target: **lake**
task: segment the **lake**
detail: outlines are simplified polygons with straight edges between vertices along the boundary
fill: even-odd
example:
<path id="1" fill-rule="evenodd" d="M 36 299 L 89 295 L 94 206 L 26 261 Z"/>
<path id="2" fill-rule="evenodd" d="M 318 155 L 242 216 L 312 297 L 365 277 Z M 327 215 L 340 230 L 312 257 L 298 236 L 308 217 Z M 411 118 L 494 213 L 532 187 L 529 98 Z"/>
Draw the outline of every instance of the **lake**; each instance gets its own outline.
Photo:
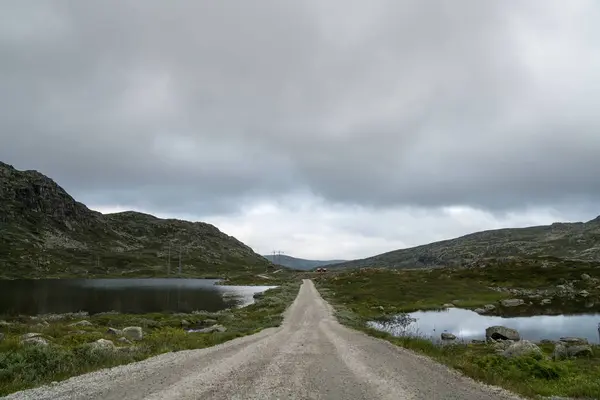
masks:
<path id="1" fill-rule="evenodd" d="M 415 335 L 430 337 L 436 340 L 440 338 L 441 332 L 449 332 L 464 340 L 485 339 L 485 329 L 490 326 L 499 325 L 518 330 L 523 339 L 534 341 L 545 339 L 557 340 L 561 337 L 569 336 L 586 338 L 592 343 L 600 343 L 598 325 L 600 321 L 600 313 L 592 313 L 573 315 L 540 315 L 525 317 L 516 317 L 508 318 L 496 316 L 487 316 L 478 314 L 470 310 L 455 308 L 450 308 L 440 311 L 420 311 L 407 314 L 416 320 L 405 328 L 398 324 L 372 321 L 367 324 L 372 327 L 392 334 L 396 336 Z"/>
<path id="2" fill-rule="evenodd" d="M 248 305 L 253 302 L 253 295 L 276 286 L 224 286 L 215 284 L 220 280 L 210 279 L 146 278 L 148 279 L 51 279 L 29 280 L 8 280 L 0 281 L 0 315 L 31 315 L 85 311 L 91 314 L 112 311 L 127 313 L 177 312 L 186 313 L 199 310 L 212 312 L 228 308 Z"/>

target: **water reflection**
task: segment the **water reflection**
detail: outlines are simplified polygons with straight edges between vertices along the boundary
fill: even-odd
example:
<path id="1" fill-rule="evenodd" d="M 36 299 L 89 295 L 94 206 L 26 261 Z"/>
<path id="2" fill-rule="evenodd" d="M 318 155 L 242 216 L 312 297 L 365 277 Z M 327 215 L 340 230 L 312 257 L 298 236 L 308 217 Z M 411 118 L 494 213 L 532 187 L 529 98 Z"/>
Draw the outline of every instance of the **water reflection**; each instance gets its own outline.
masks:
<path id="1" fill-rule="evenodd" d="M 557 340 L 561 337 L 570 336 L 587 338 L 592 343 L 600 342 L 598 327 L 600 320 L 600 313 L 596 313 L 577 315 L 540 315 L 536 316 L 507 318 L 496 316 L 490 316 L 480 315 L 470 310 L 452 308 L 442 311 L 421 311 L 412 313 L 408 315 L 417 320 L 404 327 L 401 323 L 369 322 L 370 326 L 390 333 L 397 336 L 406 335 L 423 335 L 438 339 L 443 331 L 452 333 L 460 339 L 468 340 L 477 339 L 485 339 L 485 329 L 490 326 L 500 325 L 515 329 L 520 332 L 522 338 L 535 341 L 543 339 Z"/>
<path id="2" fill-rule="evenodd" d="M 197 310 L 214 311 L 237 306 L 242 306 L 252 303 L 254 294 L 268 289 L 274 286 L 224 286 L 214 285 L 219 281 L 214 279 L 81 279 L 47 280 L 22 280 L 0 281 L 0 314 L 16 315 L 21 314 L 28 315 L 85 311 L 91 314 L 113 310 L 124 313 L 177 312 L 188 313 Z"/>

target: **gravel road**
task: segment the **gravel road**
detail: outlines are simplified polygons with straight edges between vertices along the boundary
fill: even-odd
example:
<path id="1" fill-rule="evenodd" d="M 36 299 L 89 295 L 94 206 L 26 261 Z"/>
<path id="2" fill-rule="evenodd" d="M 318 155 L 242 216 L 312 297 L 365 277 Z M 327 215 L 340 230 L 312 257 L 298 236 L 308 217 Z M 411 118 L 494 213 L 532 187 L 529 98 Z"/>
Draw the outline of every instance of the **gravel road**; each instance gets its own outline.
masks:
<path id="1" fill-rule="evenodd" d="M 355 399 L 363 400 L 386 399 L 457 399 L 476 400 L 519 399 L 498 388 L 481 385 L 424 357 L 340 325 L 332 315 L 332 309 L 321 297 L 311 281 L 305 280 L 296 299 L 287 311 L 282 326 L 264 330 L 257 334 L 233 340 L 211 348 L 164 354 L 136 363 L 82 375 L 56 384 L 13 394 L 7 399 L 147 399 L 151 400 L 180 399 Z"/>

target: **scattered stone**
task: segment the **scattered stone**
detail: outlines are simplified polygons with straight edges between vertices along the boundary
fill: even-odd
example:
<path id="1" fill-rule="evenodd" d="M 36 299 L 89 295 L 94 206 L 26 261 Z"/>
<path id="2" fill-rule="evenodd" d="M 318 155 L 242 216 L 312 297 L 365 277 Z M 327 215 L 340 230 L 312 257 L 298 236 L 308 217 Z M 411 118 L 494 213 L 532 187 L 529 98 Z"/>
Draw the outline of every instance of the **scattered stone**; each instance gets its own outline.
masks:
<path id="1" fill-rule="evenodd" d="M 493 340 L 513 340 L 518 341 L 520 340 L 520 336 L 518 331 L 513 329 L 502 326 L 493 326 L 486 329 L 486 340 L 490 341 Z"/>
<path id="2" fill-rule="evenodd" d="M 483 314 L 487 311 L 485 309 L 481 308 L 477 308 L 473 311 L 479 314 Z"/>
<path id="3" fill-rule="evenodd" d="M 207 319 L 202 321 L 202 324 L 206 326 L 207 325 L 214 325 L 218 323 L 218 321 L 213 319 Z"/>
<path id="4" fill-rule="evenodd" d="M 207 328 L 190 330 L 187 332 L 194 333 L 207 333 L 220 332 L 220 333 L 224 332 L 228 329 L 227 328 L 221 325 L 215 325 Z"/>
<path id="5" fill-rule="evenodd" d="M 2 342 L 5 338 L 5 334 L 0 332 L 0 342 Z"/>
<path id="6" fill-rule="evenodd" d="M 190 326 L 190 322 L 184 319 L 185 320 L 181 320 L 181 325 L 182 327 L 186 327 Z"/>
<path id="7" fill-rule="evenodd" d="M 447 303 L 442 306 L 444 308 L 451 308 L 455 307 L 454 304 L 450 303 Z"/>
<path id="8" fill-rule="evenodd" d="M 124 335 L 130 339 L 135 340 L 142 340 L 143 338 L 143 331 L 141 327 L 127 327 L 122 330 Z"/>
<path id="9" fill-rule="evenodd" d="M 38 336 L 33 336 L 35 337 L 29 337 L 21 340 L 22 345 L 31 345 L 44 346 L 48 346 L 49 344 L 47 340 L 43 338 Z"/>
<path id="10" fill-rule="evenodd" d="M 533 353 L 538 354 L 542 354 L 541 349 L 535 344 L 530 341 L 526 340 L 522 340 L 511 344 L 503 353 L 503 356 L 510 358 L 515 357 L 521 356 Z"/>
<path id="11" fill-rule="evenodd" d="M 491 311 L 495 309 L 496 307 L 496 306 L 492 304 L 488 304 L 484 306 L 484 309 L 487 311 Z"/>
<path id="12" fill-rule="evenodd" d="M 524 300 L 520 299 L 505 299 L 507 300 L 502 300 L 502 305 L 506 307 L 513 307 L 522 305 L 525 303 Z"/>
<path id="13" fill-rule="evenodd" d="M 588 344 L 588 340 L 586 338 L 570 337 L 561 337 L 559 341 L 565 343 L 568 345 L 577 345 Z"/>
<path id="14" fill-rule="evenodd" d="M 120 330 L 115 328 L 109 327 L 106 332 L 107 334 L 114 335 L 119 336 L 117 335 L 121 335 L 124 333 Z"/>
<path id="15" fill-rule="evenodd" d="M 82 320 L 68 325 L 70 327 L 90 327 L 94 325 L 90 322 L 86 320 Z"/>
<path id="16" fill-rule="evenodd" d="M 12 324 L 7 322 L 7 321 L 4 320 L 0 320 L 0 327 L 8 327 L 12 325 Z"/>
<path id="17" fill-rule="evenodd" d="M 587 274 L 585 274 L 585 273 L 581 275 L 581 279 L 584 281 L 588 281 L 591 280 L 591 276 Z"/>
<path id="18" fill-rule="evenodd" d="M 483 340 L 479 340 L 473 339 L 472 341 L 471 339 L 471 344 L 475 344 L 477 345 L 483 344 L 487 343 Z"/>
<path id="19" fill-rule="evenodd" d="M 95 351 L 114 351 L 115 347 L 114 343 L 110 340 L 102 339 L 98 339 L 98 340 L 90 344 L 92 350 Z"/>
<path id="20" fill-rule="evenodd" d="M 587 290 L 583 290 L 578 293 L 580 295 L 578 296 L 587 297 L 589 296 L 589 292 L 585 291 Z"/>
<path id="21" fill-rule="evenodd" d="M 21 336 L 21 340 L 26 340 L 32 338 L 44 336 L 40 333 L 26 333 Z"/>
<path id="22" fill-rule="evenodd" d="M 41 330 L 45 329 L 49 326 L 47 324 L 39 323 L 35 324 L 30 327 L 34 329 Z"/>
<path id="23" fill-rule="evenodd" d="M 124 337 L 120 337 L 120 338 L 116 340 L 125 344 L 132 344 L 132 342 L 126 338 Z"/>
<path id="24" fill-rule="evenodd" d="M 68 334 L 74 334 L 78 335 L 87 334 L 87 332 L 82 330 L 79 330 L 75 331 L 69 331 Z"/>
<path id="25" fill-rule="evenodd" d="M 546 305 L 551 304 L 551 299 L 543 299 L 540 304 L 542 305 Z"/>
<path id="26" fill-rule="evenodd" d="M 441 335 L 441 339 L 444 340 L 455 340 L 457 338 L 454 334 L 447 332 L 442 332 Z"/>

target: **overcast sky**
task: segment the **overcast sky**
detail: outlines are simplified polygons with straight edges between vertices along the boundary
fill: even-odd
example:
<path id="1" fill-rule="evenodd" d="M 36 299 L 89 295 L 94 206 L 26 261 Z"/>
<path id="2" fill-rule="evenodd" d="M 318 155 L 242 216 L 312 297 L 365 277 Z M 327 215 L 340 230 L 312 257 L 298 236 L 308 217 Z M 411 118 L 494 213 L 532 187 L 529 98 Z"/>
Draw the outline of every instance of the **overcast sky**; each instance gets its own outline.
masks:
<path id="1" fill-rule="evenodd" d="M 77 199 L 102 212 L 133 209 L 158 215 L 211 222 L 264 254 L 279 249 L 290 255 L 311 258 L 357 258 L 486 229 L 591 219 L 600 213 L 600 3 L 594 0 L 414 1 L 387 0 L 215 1 L 114 0 L 48 1 L 3 0 L 0 4 L 0 159 L 20 169 L 37 169 L 54 179 Z"/>

